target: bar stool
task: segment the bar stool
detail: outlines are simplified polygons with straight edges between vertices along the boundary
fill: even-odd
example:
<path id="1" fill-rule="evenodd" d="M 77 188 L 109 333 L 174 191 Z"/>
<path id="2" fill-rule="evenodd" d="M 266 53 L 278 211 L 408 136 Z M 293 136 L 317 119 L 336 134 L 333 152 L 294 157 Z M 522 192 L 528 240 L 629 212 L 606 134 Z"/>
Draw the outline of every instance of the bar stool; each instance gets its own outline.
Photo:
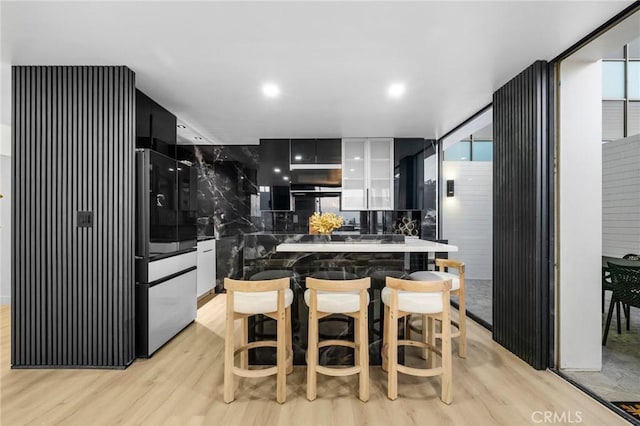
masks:
<path id="1" fill-rule="evenodd" d="M 309 323 L 307 361 L 307 398 L 311 401 L 315 400 L 317 395 L 317 373 L 332 376 L 345 376 L 359 373 L 359 399 L 365 403 L 369 398 L 369 363 L 367 310 L 369 299 L 370 278 L 365 278 L 350 280 L 328 280 L 309 277 L 306 281 L 307 290 L 304 295 L 305 301 L 309 308 Z M 319 319 L 336 313 L 343 314 L 353 318 L 355 322 L 355 336 L 353 341 L 334 339 L 319 341 L 318 324 Z M 354 348 L 355 354 L 354 367 L 328 367 L 319 365 L 319 348 L 334 345 Z"/>
<path id="2" fill-rule="evenodd" d="M 280 403 L 284 403 L 286 399 L 286 378 L 287 370 L 292 371 L 291 320 L 290 306 L 293 300 L 293 293 L 289 287 L 290 283 L 288 278 L 258 281 L 244 281 L 224 278 L 224 286 L 227 291 L 224 378 L 224 402 L 229 403 L 234 400 L 234 375 L 251 378 L 264 377 L 276 374 L 277 378 L 276 400 Z M 248 343 L 248 317 L 261 313 L 277 321 L 277 334 L 276 341 L 260 341 Z M 248 366 L 248 350 L 260 347 L 276 347 L 276 366 L 257 370 L 250 370 Z M 242 319 L 242 335 L 240 347 L 236 350 L 234 339 L 235 334 L 234 323 L 235 319 Z M 240 362 L 240 367 L 235 367 L 234 362 L 235 354 L 241 353 Z"/>
<path id="3" fill-rule="evenodd" d="M 435 262 L 438 271 L 417 271 L 410 274 L 410 278 L 417 281 L 452 280 L 451 295 L 458 295 L 458 322 L 452 321 L 452 325 L 457 329 L 452 335 L 453 338 L 458 338 L 458 356 L 465 359 L 467 355 L 466 316 L 465 287 L 465 265 L 462 261 L 447 259 L 436 259 Z M 423 315 L 421 328 L 409 320 L 407 324 L 407 338 L 410 338 L 410 329 L 421 334 L 426 325 L 427 318 Z M 457 270 L 458 274 L 453 274 L 449 272 L 445 272 L 445 268 L 453 268 Z"/>
<path id="4" fill-rule="evenodd" d="M 397 380 L 398 372 L 414 376 L 427 377 L 441 375 L 441 400 L 448 405 L 452 402 L 452 373 L 450 303 L 450 291 L 452 284 L 451 279 L 426 282 L 422 281 L 406 280 L 387 277 L 386 285 L 382 292 L 382 299 L 385 306 L 385 324 L 382 355 L 383 370 L 388 372 L 388 398 L 394 400 L 398 397 Z M 428 332 L 426 341 L 416 341 L 408 339 L 398 340 L 398 320 L 412 314 L 417 313 L 428 318 Z M 428 368 L 416 368 L 398 364 L 398 347 L 404 345 L 416 346 L 429 350 Z M 442 345 L 440 350 L 436 348 L 434 319 L 438 319 L 442 322 L 441 339 Z M 436 368 L 434 352 L 441 355 L 441 366 Z"/>

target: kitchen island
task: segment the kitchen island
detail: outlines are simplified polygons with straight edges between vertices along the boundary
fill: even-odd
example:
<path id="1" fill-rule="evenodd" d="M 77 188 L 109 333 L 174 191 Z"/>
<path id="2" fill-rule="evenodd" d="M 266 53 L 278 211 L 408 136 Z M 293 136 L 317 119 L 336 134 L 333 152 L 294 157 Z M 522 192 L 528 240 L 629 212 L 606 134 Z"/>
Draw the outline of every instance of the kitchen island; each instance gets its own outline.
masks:
<path id="1" fill-rule="evenodd" d="M 295 296 L 292 309 L 294 364 L 304 364 L 307 341 L 307 322 L 308 310 L 303 298 L 306 278 L 323 271 L 340 271 L 347 277 L 368 277 L 388 271 L 401 274 L 427 269 L 433 265 L 432 259 L 437 254 L 443 257 L 449 253 L 458 251 L 457 246 L 424 240 L 409 238 L 395 234 L 373 235 L 329 235 L 287 234 L 256 233 L 245 235 L 243 260 L 244 278 L 258 277 L 266 271 L 284 274 L 291 277 L 291 286 Z M 370 364 L 379 364 L 381 343 L 380 316 L 380 288 L 372 288 L 370 292 Z M 342 347 L 330 347 L 321 349 L 320 358 L 322 364 L 352 364 L 353 350 Z M 351 336 L 353 330 L 351 322 L 344 319 L 324 321 L 320 324 L 321 334 L 325 337 Z M 263 318 L 250 321 L 249 337 L 251 341 L 273 337 L 273 324 Z M 264 351 L 256 350 L 250 356 L 250 362 L 257 364 L 268 364 L 273 362 L 274 352 L 268 349 Z"/>

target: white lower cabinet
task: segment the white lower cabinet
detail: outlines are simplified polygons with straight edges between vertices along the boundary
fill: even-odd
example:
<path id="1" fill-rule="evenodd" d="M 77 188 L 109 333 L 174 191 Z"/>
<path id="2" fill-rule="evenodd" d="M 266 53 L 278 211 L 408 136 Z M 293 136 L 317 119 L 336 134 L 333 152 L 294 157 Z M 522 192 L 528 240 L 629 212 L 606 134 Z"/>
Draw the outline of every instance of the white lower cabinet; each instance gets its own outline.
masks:
<path id="1" fill-rule="evenodd" d="M 197 295 L 199 297 L 213 289 L 215 287 L 216 277 L 216 266 L 215 239 L 210 239 L 212 240 L 200 241 L 197 245 Z"/>

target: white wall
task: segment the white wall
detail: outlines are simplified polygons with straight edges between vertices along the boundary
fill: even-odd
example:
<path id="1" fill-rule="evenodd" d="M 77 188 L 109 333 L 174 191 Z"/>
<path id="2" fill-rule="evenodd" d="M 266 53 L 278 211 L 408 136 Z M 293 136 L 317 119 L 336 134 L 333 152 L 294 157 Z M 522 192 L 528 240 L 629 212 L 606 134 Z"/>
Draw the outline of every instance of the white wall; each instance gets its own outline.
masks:
<path id="1" fill-rule="evenodd" d="M 459 247 L 459 251 L 452 256 L 466 263 L 466 277 L 478 279 L 492 279 L 492 202 L 493 198 L 492 185 L 492 177 L 493 163 L 477 161 L 444 161 L 443 166 L 443 194 L 446 194 L 446 180 L 454 179 L 454 197 L 444 197 L 442 208 L 442 227 L 441 234 L 443 239 L 448 239 L 450 243 Z"/>
<path id="2" fill-rule="evenodd" d="M 606 256 L 621 257 L 629 253 L 640 254 L 640 134 L 634 136 L 603 144 L 602 149 L 602 244 L 602 254 Z"/>
<path id="3" fill-rule="evenodd" d="M 601 370 L 602 361 L 601 333 L 602 329 L 601 306 L 602 205 L 601 88 L 601 61 L 591 62 L 573 61 L 569 59 L 561 62 L 559 96 L 558 179 L 558 249 L 557 253 L 558 273 L 556 282 L 558 359 L 560 368 L 575 370 Z"/>
<path id="4" fill-rule="evenodd" d="M 10 125 L 11 121 L 11 66 L 5 62 L 0 65 L 0 193 L 5 197 L 0 200 L 0 304 L 10 304 L 11 258 L 11 196 L 10 192 L 12 179 L 11 174 L 11 129 Z"/>
<path id="5" fill-rule="evenodd" d="M 3 197 L 0 201 L 0 304 L 10 304 L 11 287 L 10 285 L 11 279 L 11 197 L 11 157 L 9 156 L 0 154 L 0 193 Z"/>

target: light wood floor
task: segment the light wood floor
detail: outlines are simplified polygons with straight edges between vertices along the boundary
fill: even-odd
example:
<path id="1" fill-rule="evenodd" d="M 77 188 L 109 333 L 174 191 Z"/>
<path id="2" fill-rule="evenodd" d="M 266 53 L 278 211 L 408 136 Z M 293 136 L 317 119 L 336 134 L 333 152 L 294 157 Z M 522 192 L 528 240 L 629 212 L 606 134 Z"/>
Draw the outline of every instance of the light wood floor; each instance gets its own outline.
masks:
<path id="1" fill-rule="evenodd" d="M 318 377 L 318 400 L 309 403 L 305 396 L 305 368 L 297 365 L 287 381 L 287 401 L 283 406 L 275 403 L 275 378 L 253 379 L 237 379 L 236 401 L 230 404 L 223 403 L 224 294 L 210 301 L 198 310 L 198 320 L 148 360 L 138 360 L 126 370 L 10 370 L 10 311 L 8 306 L 0 307 L 0 404 L 2 425 L 39 424 L 95 425 L 102 424 L 285 425 L 466 425 L 519 425 L 541 423 L 541 412 L 550 411 L 576 423 L 578 414 L 584 425 L 609 425 L 626 424 L 622 419 L 552 373 L 534 370 L 491 340 L 490 333 L 472 322 L 469 327 L 469 359 L 462 360 L 454 356 L 454 400 L 450 407 L 439 401 L 439 380 L 399 375 L 399 399 L 391 403 L 386 397 L 386 376 L 379 367 L 371 367 L 371 398 L 366 404 L 357 399 L 357 378 Z"/>

